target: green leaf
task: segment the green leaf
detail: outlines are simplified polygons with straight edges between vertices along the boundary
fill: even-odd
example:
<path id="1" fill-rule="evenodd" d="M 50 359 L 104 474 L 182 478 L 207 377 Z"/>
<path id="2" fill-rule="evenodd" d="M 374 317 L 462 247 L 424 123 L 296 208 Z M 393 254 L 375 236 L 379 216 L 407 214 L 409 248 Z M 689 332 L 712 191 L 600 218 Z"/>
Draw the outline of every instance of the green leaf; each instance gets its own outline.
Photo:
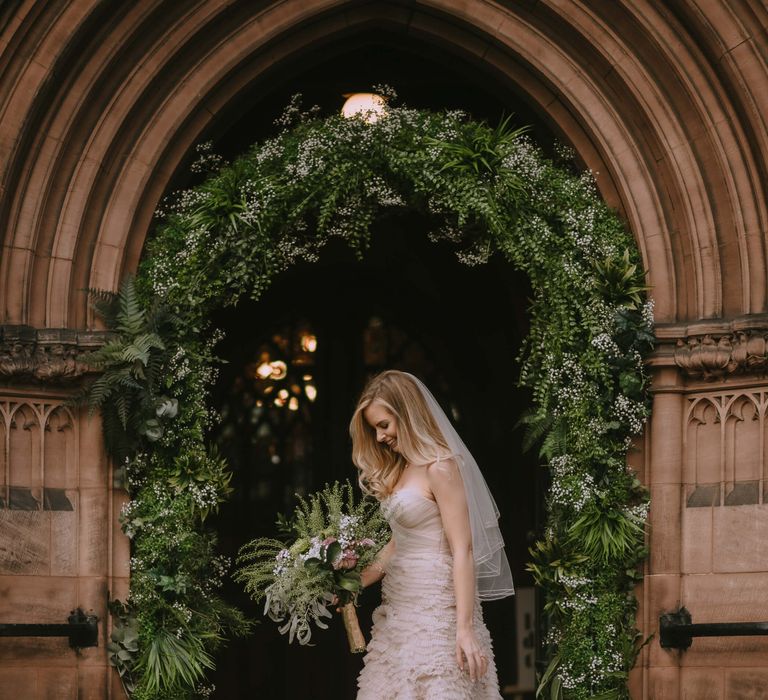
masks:
<path id="1" fill-rule="evenodd" d="M 326 547 L 325 552 L 325 560 L 328 564 L 332 564 L 341 554 L 342 549 L 340 544 L 338 541 L 334 541 Z"/>
<path id="2" fill-rule="evenodd" d="M 552 690 L 553 680 L 554 675 L 560 663 L 560 656 L 555 654 L 551 659 L 540 680 L 536 692 L 536 697 L 539 698 L 544 691 L 550 686 L 550 698 L 560 698 L 560 686 L 558 683 L 555 691 Z M 559 693 L 556 695 L 552 695 L 552 691 Z"/>
<path id="3" fill-rule="evenodd" d="M 337 585 L 343 589 L 352 592 L 357 592 L 360 588 L 360 581 L 352 579 L 345 577 L 337 577 Z"/>

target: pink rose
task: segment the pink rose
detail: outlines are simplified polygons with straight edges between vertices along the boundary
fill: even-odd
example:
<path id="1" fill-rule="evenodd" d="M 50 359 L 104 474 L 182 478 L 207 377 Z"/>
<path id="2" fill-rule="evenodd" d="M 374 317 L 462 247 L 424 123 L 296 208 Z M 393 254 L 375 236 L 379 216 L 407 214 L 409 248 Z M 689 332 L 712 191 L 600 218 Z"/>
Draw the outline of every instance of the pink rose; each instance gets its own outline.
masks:
<path id="1" fill-rule="evenodd" d="M 370 547 L 375 545 L 375 542 L 370 538 L 363 538 L 365 539 L 359 541 L 359 545 L 365 547 Z"/>

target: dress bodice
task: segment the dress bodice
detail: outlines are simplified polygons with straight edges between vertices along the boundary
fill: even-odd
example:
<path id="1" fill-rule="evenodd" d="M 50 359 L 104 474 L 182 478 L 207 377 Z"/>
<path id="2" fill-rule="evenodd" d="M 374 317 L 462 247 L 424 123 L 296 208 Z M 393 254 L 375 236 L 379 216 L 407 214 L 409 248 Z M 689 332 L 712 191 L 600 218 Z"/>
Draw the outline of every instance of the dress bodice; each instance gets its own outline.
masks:
<path id="1" fill-rule="evenodd" d="M 439 508 L 436 502 L 413 489 L 405 488 L 394 492 L 381 502 L 382 513 L 389 522 L 395 542 L 396 556 L 400 557 L 410 554 L 424 554 L 432 556 L 448 553 L 449 551 Z"/>

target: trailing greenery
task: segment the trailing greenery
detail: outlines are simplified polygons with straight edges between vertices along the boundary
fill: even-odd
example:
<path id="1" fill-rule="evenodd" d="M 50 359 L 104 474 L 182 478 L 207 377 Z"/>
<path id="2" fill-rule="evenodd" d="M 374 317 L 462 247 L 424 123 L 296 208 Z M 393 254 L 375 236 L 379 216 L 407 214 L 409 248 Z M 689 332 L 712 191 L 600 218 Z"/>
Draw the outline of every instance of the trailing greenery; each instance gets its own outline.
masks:
<path id="1" fill-rule="evenodd" d="M 93 389 L 93 402 L 104 411 L 108 444 L 126 450 L 130 500 L 123 512 L 123 525 L 133 542 L 131 587 L 127 610 L 136 617 L 139 633 L 136 657 L 127 660 L 137 699 L 192 697 L 226 628 L 243 631 L 242 620 L 216 597 L 209 582 L 223 573 L 202 518 L 227 495 L 227 468 L 204 444 L 205 427 L 212 418 L 205 403 L 216 371 L 213 348 L 220 336 L 210 326 L 211 311 L 247 296 L 258 299 L 274 277 L 298 260 L 314 261 L 330 238 L 342 238 L 359 257 L 365 255 L 373 222 L 382 215 L 407 208 L 421 213 L 431 241 L 452 246 L 464 264 L 480 264 L 496 253 L 530 276 L 532 289 L 531 330 L 521 353 L 521 383 L 533 391 L 533 410 L 523 420 L 552 475 L 546 531 L 532 551 L 531 570 L 546 599 L 551 665 L 542 679 L 541 692 L 571 700 L 627 697 L 626 680 L 637 650 L 633 588 L 643 559 L 647 493 L 626 466 L 626 453 L 649 413 L 643 357 L 652 345 L 652 314 L 634 241 L 617 215 L 600 201 L 591 173 L 575 174 L 566 158 L 559 164 L 545 157 L 529 138 L 504 124 L 494 129 L 457 111 L 439 113 L 392 107 L 378 122 L 302 113 L 295 101 L 281 118 L 282 130 L 229 164 L 217 163 L 209 178 L 165 204 L 136 279 L 137 296 L 126 286 L 121 293 L 120 313 L 110 317 L 117 339 L 101 356 L 104 378 Z"/>
<path id="2" fill-rule="evenodd" d="M 313 625 L 325 630 L 328 625 L 321 619 L 333 617 L 327 607 L 335 598 L 338 605 L 354 603 L 362 588 L 360 572 L 368 566 L 391 535 L 390 529 L 376 501 L 370 497 L 358 499 L 348 479 L 343 485 L 337 482 L 304 498 L 300 496 L 291 518 L 280 518 L 285 536 L 282 540 L 260 537 L 242 546 L 238 558 L 239 568 L 234 576 L 257 603 L 265 599 L 265 613 L 274 621 L 283 623 L 279 631 L 302 644 L 310 643 Z"/>
<path id="3" fill-rule="evenodd" d="M 161 370 L 166 360 L 166 347 L 162 338 L 173 336 L 173 325 L 179 321 L 157 297 L 147 310 L 141 305 L 132 278 L 126 278 L 117 295 L 99 290 L 89 290 L 94 308 L 115 333 L 112 339 L 99 349 L 84 356 L 83 361 L 102 373 L 74 401 L 88 403 L 90 417 L 100 408 L 103 422 L 107 449 L 120 464 L 132 453 L 136 451 L 143 437 L 154 442 L 162 433 L 161 422 L 164 416 L 173 417 L 177 409 L 177 400 L 161 395 Z"/>

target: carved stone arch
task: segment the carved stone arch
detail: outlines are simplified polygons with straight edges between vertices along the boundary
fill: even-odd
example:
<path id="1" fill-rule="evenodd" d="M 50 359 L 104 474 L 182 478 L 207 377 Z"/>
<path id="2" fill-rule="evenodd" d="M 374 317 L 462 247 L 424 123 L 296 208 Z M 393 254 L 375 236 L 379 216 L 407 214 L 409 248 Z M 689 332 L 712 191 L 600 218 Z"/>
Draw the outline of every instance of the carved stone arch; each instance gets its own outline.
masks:
<path id="1" fill-rule="evenodd" d="M 688 413 L 688 422 L 692 424 L 699 424 L 703 425 L 721 423 L 722 413 L 720 402 L 713 397 L 699 397 L 691 401 Z"/>
<path id="2" fill-rule="evenodd" d="M 48 492 L 48 498 L 58 498 L 50 489 L 63 489 L 77 483 L 78 477 L 77 457 L 78 453 L 76 422 L 70 408 L 60 404 L 46 405 L 45 417 L 44 454 L 45 476 L 44 484 Z"/>
<path id="3" fill-rule="evenodd" d="M 759 485 L 761 477 L 761 450 L 762 446 L 760 412 L 756 397 L 750 392 L 736 394 L 726 405 L 726 424 L 723 431 L 724 450 L 724 469 L 725 505 L 729 505 L 737 501 L 741 504 L 759 502 Z"/>
<path id="4" fill-rule="evenodd" d="M 733 419 L 737 421 L 756 420 L 760 419 L 761 409 L 758 396 L 750 392 L 735 394 L 726 403 L 724 408 L 727 419 Z"/>
<path id="5" fill-rule="evenodd" d="M 1 44 L 15 47 L 5 60 L 15 79 L 0 97 L 4 119 L 0 128 L 5 199 L 0 209 L 0 224 L 8 232 L 0 272 L 9 323 L 77 327 L 91 324 L 81 289 L 86 286 L 115 288 L 123 274 L 134 269 L 157 201 L 193 143 L 223 109 L 280 62 L 312 46 L 379 23 L 442 45 L 507 77 L 575 148 L 586 165 L 599 172 L 598 183 L 606 199 L 622 208 L 639 243 L 654 291 L 661 322 L 765 311 L 765 194 L 761 184 L 766 156 L 765 99 L 756 87 L 767 73 L 757 42 L 765 22 L 765 10 L 746 3 L 677 3 L 673 11 L 649 2 L 613 2 L 596 6 L 544 1 L 535 4 L 425 0 L 414 3 L 286 0 L 271 3 L 123 4 L 117 11 L 98 0 L 73 0 L 62 7 L 27 3 L 4 29 Z"/>
<path id="6" fill-rule="evenodd" d="M 10 415 L 10 428 L 8 458 L 8 484 L 11 489 L 10 500 L 10 509 L 34 510 L 42 507 L 42 491 L 44 482 L 42 417 L 38 406 L 31 402 L 17 402 L 12 408 Z"/>
<path id="7" fill-rule="evenodd" d="M 712 485 L 721 481 L 722 459 L 721 425 L 723 418 L 722 406 L 717 397 L 702 396 L 691 400 L 683 436 L 683 449 L 686 459 L 685 470 L 689 475 L 690 483 L 712 490 Z"/>

